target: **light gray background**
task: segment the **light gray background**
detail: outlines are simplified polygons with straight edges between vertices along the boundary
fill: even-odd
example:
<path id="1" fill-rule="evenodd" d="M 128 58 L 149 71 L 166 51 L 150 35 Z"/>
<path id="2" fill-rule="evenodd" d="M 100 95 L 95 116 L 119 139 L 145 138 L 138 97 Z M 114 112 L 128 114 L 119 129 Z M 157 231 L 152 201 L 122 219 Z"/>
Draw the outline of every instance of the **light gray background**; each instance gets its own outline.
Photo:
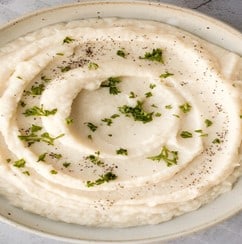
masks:
<path id="1" fill-rule="evenodd" d="M 184 7 L 190 8 L 214 17 L 228 23 L 242 32 L 242 0 L 162 0 L 159 2 L 169 3 Z M 171 241 L 165 243 L 167 244 L 203 244 L 207 243 L 216 244 L 242 244 L 242 211 L 241 213 L 220 224 L 201 232 Z M 6 23 L 8 21 L 19 16 L 34 10 L 45 7 L 52 6 L 63 3 L 81 2 L 82 1 L 64 0 L 0 0 L 0 24 Z M 30 233 L 22 231 L 3 223 L 0 223 L 0 244 L 65 244 L 65 242 L 56 241 L 51 239 L 40 237 Z"/>

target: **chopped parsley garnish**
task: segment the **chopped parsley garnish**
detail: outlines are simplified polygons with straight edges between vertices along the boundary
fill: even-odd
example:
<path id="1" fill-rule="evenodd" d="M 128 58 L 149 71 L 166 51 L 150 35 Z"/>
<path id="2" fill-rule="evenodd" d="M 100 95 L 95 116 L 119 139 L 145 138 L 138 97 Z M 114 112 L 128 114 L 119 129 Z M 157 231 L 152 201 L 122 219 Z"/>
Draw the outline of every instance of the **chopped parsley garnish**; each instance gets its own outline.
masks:
<path id="1" fill-rule="evenodd" d="M 69 125 L 73 123 L 73 119 L 69 117 L 65 119 L 67 125 Z"/>
<path id="2" fill-rule="evenodd" d="M 118 114 L 114 114 L 110 117 L 113 119 L 120 117 L 120 115 Z"/>
<path id="3" fill-rule="evenodd" d="M 152 52 L 146 52 L 144 56 L 142 58 L 141 56 L 138 58 L 142 59 L 146 59 L 146 60 L 159 62 L 163 64 L 164 63 L 162 55 L 162 50 L 159 48 L 155 49 L 153 49 Z"/>
<path id="4" fill-rule="evenodd" d="M 122 155 L 126 155 L 127 157 L 128 153 L 128 150 L 123 148 L 119 148 L 121 149 L 116 150 L 116 153 Z"/>
<path id="5" fill-rule="evenodd" d="M 72 163 L 64 162 L 63 165 L 65 168 L 68 168 L 71 164 Z"/>
<path id="6" fill-rule="evenodd" d="M 17 77 L 18 79 L 22 79 L 22 77 L 18 76 Z"/>
<path id="7" fill-rule="evenodd" d="M 72 69 L 71 68 L 70 66 L 65 66 L 63 67 L 58 67 L 61 71 L 63 73 L 67 72 Z"/>
<path id="8" fill-rule="evenodd" d="M 173 114 L 171 115 L 177 118 L 180 118 L 180 116 L 176 114 Z"/>
<path id="9" fill-rule="evenodd" d="M 95 70 L 99 68 L 99 65 L 95 63 L 91 62 L 88 64 L 88 69 L 91 70 Z"/>
<path id="10" fill-rule="evenodd" d="M 172 105 L 168 104 L 170 105 L 165 105 L 165 109 L 170 109 L 168 110 L 172 109 Z"/>
<path id="11" fill-rule="evenodd" d="M 143 103 L 141 101 L 137 101 L 137 103 L 135 107 L 132 107 L 127 105 L 123 105 L 123 106 L 118 108 L 120 112 L 128 117 L 132 116 L 135 121 L 140 121 L 144 123 L 147 123 L 152 121 L 153 120 L 152 115 L 153 117 L 153 112 L 149 113 L 145 111 L 143 107 Z"/>
<path id="12" fill-rule="evenodd" d="M 42 127 L 37 125 L 35 125 L 33 124 L 30 129 L 31 132 L 36 132 L 42 130 Z"/>
<path id="13" fill-rule="evenodd" d="M 158 112 L 156 113 L 155 114 L 156 117 L 161 117 L 162 115 L 162 114 Z"/>
<path id="14" fill-rule="evenodd" d="M 19 135 L 18 137 L 19 139 L 28 143 L 28 146 L 30 146 L 36 142 L 44 142 L 48 144 L 49 145 L 54 145 L 54 141 L 59 138 L 64 136 L 64 134 L 60 134 L 60 135 L 56 137 L 52 137 L 46 132 L 39 135 L 35 133 L 43 129 L 42 128 L 42 127 L 34 125 L 32 125 L 32 126 L 28 131 L 27 135 Z"/>
<path id="15" fill-rule="evenodd" d="M 240 115 L 240 119 L 242 119 L 242 115 Z"/>
<path id="16" fill-rule="evenodd" d="M 10 163 L 11 161 L 11 159 L 9 158 L 5 160 L 7 161 L 5 162 Z"/>
<path id="17" fill-rule="evenodd" d="M 179 107 L 183 113 L 187 113 L 191 110 L 192 106 L 188 103 L 187 102 L 183 104 L 179 106 Z"/>
<path id="18" fill-rule="evenodd" d="M 59 173 L 55 170 L 51 170 L 50 173 L 52 174 L 56 174 Z"/>
<path id="19" fill-rule="evenodd" d="M 45 88 L 45 85 L 44 84 L 40 84 L 36 86 L 32 86 L 30 91 L 26 91 L 26 95 L 30 95 L 34 96 L 41 95 L 43 92 Z"/>
<path id="20" fill-rule="evenodd" d="M 214 144 L 220 144 L 221 142 L 219 138 L 215 138 L 212 142 Z"/>
<path id="21" fill-rule="evenodd" d="M 64 41 L 63 39 L 63 44 L 65 43 L 69 43 L 68 44 L 74 41 L 75 39 L 72 38 L 67 36 L 68 37 L 65 37 Z"/>
<path id="22" fill-rule="evenodd" d="M 41 154 L 38 158 L 37 162 L 41 162 L 39 161 L 45 162 L 45 158 L 47 154 L 48 153 L 45 153 Z"/>
<path id="23" fill-rule="evenodd" d="M 156 86 L 156 84 L 150 84 L 149 87 L 150 89 L 154 89 Z"/>
<path id="24" fill-rule="evenodd" d="M 159 77 L 161 78 L 165 78 L 175 75 L 173 73 L 169 73 L 167 70 L 166 72 L 160 75 Z"/>
<path id="25" fill-rule="evenodd" d="M 28 176 L 30 176 L 30 175 L 29 171 L 26 171 L 22 172 L 22 173 Z"/>
<path id="26" fill-rule="evenodd" d="M 86 184 L 87 187 L 92 187 L 96 185 L 100 185 L 106 182 L 107 182 L 117 179 L 117 177 L 114 173 L 110 172 L 107 172 L 106 174 L 99 176 L 101 177 L 94 181 L 87 181 Z"/>
<path id="27" fill-rule="evenodd" d="M 111 126 L 112 122 L 113 123 L 112 119 L 108 118 L 103 118 L 105 119 L 100 120 L 106 123 L 108 125 L 106 126 Z"/>
<path id="28" fill-rule="evenodd" d="M 47 83 L 51 81 L 51 79 L 46 77 L 47 76 L 41 76 L 41 80 L 42 80 Z"/>
<path id="29" fill-rule="evenodd" d="M 197 130 L 195 130 L 195 132 L 200 134 L 200 137 L 207 137 L 209 135 L 207 133 L 203 133 L 203 130 L 199 129 Z"/>
<path id="30" fill-rule="evenodd" d="M 120 93 L 122 92 L 118 89 L 117 84 L 121 82 L 121 79 L 118 77 L 111 77 L 109 78 L 101 84 L 101 87 L 108 87 L 109 89 L 109 93 L 113 95 L 118 95 L 116 94 Z"/>
<path id="31" fill-rule="evenodd" d="M 117 55 L 123 58 L 127 57 L 126 56 L 126 54 L 124 50 L 125 49 L 120 49 L 122 50 L 118 50 L 116 53 Z"/>
<path id="32" fill-rule="evenodd" d="M 208 119 L 207 118 L 204 122 L 206 125 L 206 127 L 209 127 L 214 123 Z"/>
<path id="33" fill-rule="evenodd" d="M 97 156 L 93 154 L 86 157 L 85 159 L 88 160 L 94 164 L 99 166 L 103 166 L 105 163 L 99 158 L 99 154 L 101 153 L 97 152 L 96 151 Z"/>
<path id="34" fill-rule="evenodd" d="M 64 56 L 64 53 L 56 53 L 56 55 L 60 56 Z"/>
<path id="35" fill-rule="evenodd" d="M 158 108 L 158 106 L 154 104 L 152 104 L 151 107 L 156 108 Z"/>
<path id="36" fill-rule="evenodd" d="M 193 136 L 191 132 L 186 131 L 182 131 L 180 135 L 182 138 L 192 138 Z"/>
<path id="37" fill-rule="evenodd" d="M 138 96 L 132 91 L 131 90 L 129 97 L 130 98 L 136 98 Z"/>
<path id="38" fill-rule="evenodd" d="M 93 132 L 95 132 L 97 129 L 99 127 L 90 122 L 86 122 L 88 123 L 83 123 L 86 124 L 89 129 Z"/>
<path id="39" fill-rule="evenodd" d="M 16 168 L 21 168 L 25 167 L 25 165 L 26 161 L 24 159 L 20 159 L 16 161 L 15 161 L 13 166 L 18 167 Z"/>
<path id="40" fill-rule="evenodd" d="M 47 116 L 56 114 L 57 110 L 57 108 L 56 108 L 52 110 L 46 110 L 42 107 L 44 106 L 42 104 L 41 107 L 35 106 L 26 110 L 23 114 L 27 117 L 30 116 Z"/>
<path id="41" fill-rule="evenodd" d="M 53 158 L 58 159 L 62 158 L 62 154 L 57 154 L 52 152 L 51 154 L 50 152 L 50 156 Z"/>
<path id="42" fill-rule="evenodd" d="M 148 93 L 145 93 L 146 98 L 148 98 L 154 95 L 150 92 L 146 92 Z"/>
<path id="43" fill-rule="evenodd" d="M 112 126 L 110 125 L 114 122 L 113 121 L 112 119 L 114 119 L 118 117 L 120 117 L 120 115 L 118 114 L 114 114 L 109 118 L 105 118 L 101 120 L 101 121 L 106 123 L 107 125 L 108 126 Z"/>
<path id="44" fill-rule="evenodd" d="M 178 151 L 172 151 L 170 150 L 165 146 L 164 145 L 160 153 L 161 154 L 159 154 L 155 156 L 149 157 L 146 159 L 151 159 L 151 160 L 160 162 L 161 160 L 165 162 L 168 167 L 173 166 L 171 165 L 175 165 L 177 164 L 178 156 Z"/>

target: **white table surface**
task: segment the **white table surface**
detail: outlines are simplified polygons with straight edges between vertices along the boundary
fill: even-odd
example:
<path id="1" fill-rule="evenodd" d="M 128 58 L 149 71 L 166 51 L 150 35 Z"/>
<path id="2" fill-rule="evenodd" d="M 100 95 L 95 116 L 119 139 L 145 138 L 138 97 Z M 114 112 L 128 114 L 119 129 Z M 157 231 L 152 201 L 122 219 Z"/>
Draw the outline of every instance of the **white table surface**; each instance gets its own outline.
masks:
<path id="1" fill-rule="evenodd" d="M 242 211 L 241 213 L 209 229 L 191 235 L 167 242 L 165 244 L 203 244 L 207 243 L 216 244 L 242 244 Z M 161 0 L 160 2 L 169 3 L 184 7 L 190 8 L 214 17 L 228 23 L 242 32 L 242 0 Z M 26 13 L 45 7 L 52 6 L 63 3 L 81 2 L 82 1 L 64 0 L 0 0 L 0 25 L 10 20 Z M 42 237 L 17 229 L 9 225 L 0 222 L 0 244 L 65 244 L 65 242 L 56 241 L 48 238 Z"/>

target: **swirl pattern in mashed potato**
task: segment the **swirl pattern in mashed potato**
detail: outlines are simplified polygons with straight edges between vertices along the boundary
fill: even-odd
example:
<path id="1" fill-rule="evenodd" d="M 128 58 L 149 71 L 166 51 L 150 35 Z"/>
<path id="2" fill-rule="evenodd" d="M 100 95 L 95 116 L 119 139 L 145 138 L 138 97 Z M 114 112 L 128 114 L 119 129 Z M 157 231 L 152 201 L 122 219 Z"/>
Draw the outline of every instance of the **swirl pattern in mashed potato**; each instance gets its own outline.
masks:
<path id="1" fill-rule="evenodd" d="M 9 199 L 11 203 L 32 212 L 57 220 L 85 225 L 121 227 L 159 223 L 186 212 L 191 211 L 212 200 L 220 194 L 231 189 L 232 185 L 241 173 L 241 155 L 240 151 L 241 137 L 241 84 L 239 71 L 242 64 L 240 56 L 206 42 L 186 32 L 164 24 L 146 21 L 115 19 L 91 19 L 50 26 L 29 34 L 10 43 L 0 49 L 0 158 L 1 162 L 0 179 L 1 184 L 0 192 Z"/>

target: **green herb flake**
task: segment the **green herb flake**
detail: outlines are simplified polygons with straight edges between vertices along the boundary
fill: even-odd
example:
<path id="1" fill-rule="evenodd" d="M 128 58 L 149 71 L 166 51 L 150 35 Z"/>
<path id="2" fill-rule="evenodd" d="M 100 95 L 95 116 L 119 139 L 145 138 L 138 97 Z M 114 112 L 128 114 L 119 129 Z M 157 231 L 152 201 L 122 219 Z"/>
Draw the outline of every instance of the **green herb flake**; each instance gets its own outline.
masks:
<path id="1" fill-rule="evenodd" d="M 169 105 L 165 105 L 165 109 L 170 109 L 168 110 L 172 109 L 172 105 L 170 103 Z"/>
<path id="2" fill-rule="evenodd" d="M 220 144 L 221 142 L 219 138 L 215 138 L 212 142 L 214 144 Z"/>
<path id="3" fill-rule="evenodd" d="M 61 71 L 63 73 L 67 72 L 72 69 L 71 68 L 68 64 L 68 66 L 60 67 L 58 67 Z"/>
<path id="4" fill-rule="evenodd" d="M 113 119 L 120 117 L 120 115 L 118 114 L 114 114 L 110 117 Z"/>
<path id="5" fill-rule="evenodd" d="M 15 161 L 13 166 L 18 167 L 16 168 L 21 168 L 25 167 L 25 165 L 26 161 L 24 159 L 20 159 L 16 161 Z"/>
<path id="6" fill-rule="evenodd" d="M 63 165 L 65 168 L 68 168 L 71 164 L 72 163 L 64 162 Z"/>
<path id="7" fill-rule="evenodd" d="M 22 80 L 23 78 L 19 76 L 17 76 L 17 78 Z"/>
<path id="8" fill-rule="evenodd" d="M 44 84 L 40 84 L 36 86 L 32 86 L 30 90 L 31 91 L 26 91 L 25 93 L 26 95 L 30 95 L 34 96 L 41 95 L 45 89 L 45 85 Z"/>
<path id="9" fill-rule="evenodd" d="M 240 119 L 242 119 L 242 115 L 240 115 Z"/>
<path id="10" fill-rule="evenodd" d="M 142 59 L 146 59 L 146 60 L 159 62 L 163 64 L 164 63 L 162 55 L 162 50 L 159 48 L 155 49 L 153 49 L 152 52 L 146 52 L 144 56 L 142 58 L 141 56 L 138 58 Z"/>
<path id="11" fill-rule="evenodd" d="M 162 114 L 158 112 L 156 113 L 155 114 L 156 117 L 161 117 L 162 115 Z"/>
<path id="12" fill-rule="evenodd" d="M 177 118 L 180 118 L 180 116 L 176 114 L 173 114 L 171 115 Z"/>
<path id="13" fill-rule="evenodd" d="M 96 185 L 100 185 L 106 182 L 109 183 L 107 182 L 112 181 L 116 179 L 117 179 L 117 177 L 114 173 L 110 172 L 108 172 L 105 174 L 100 176 L 100 178 L 94 181 L 87 181 L 86 184 L 87 187 L 92 187 Z"/>
<path id="14" fill-rule="evenodd" d="M 150 89 L 154 89 L 156 86 L 156 84 L 150 84 L 149 87 Z"/>
<path id="15" fill-rule="evenodd" d="M 42 127 L 37 125 L 32 124 L 31 128 L 30 129 L 30 130 L 32 133 L 42 130 Z"/>
<path id="16" fill-rule="evenodd" d="M 126 56 L 126 54 L 124 50 L 125 49 L 120 49 L 122 50 L 118 50 L 116 53 L 117 55 L 123 58 L 127 57 Z"/>
<path id="17" fill-rule="evenodd" d="M 51 79 L 46 77 L 47 76 L 41 76 L 41 80 L 42 80 L 47 83 L 51 81 Z"/>
<path id="18" fill-rule="evenodd" d="M 213 123 L 211 120 L 207 119 L 203 122 L 206 124 L 206 127 L 210 127 Z"/>
<path id="19" fill-rule="evenodd" d="M 132 90 L 129 95 L 129 98 L 136 98 L 137 96 Z"/>
<path id="20" fill-rule="evenodd" d="M 121 79 L 118 77 L 111 77 L 109 78 L 101 84 L 101 87 L 109 88 L 109 93 L 113 95 L 117 95 L 118 93 L 122 93 L 121 92 L 117 86 L 117 84 L 121 82 Z"/>
<path id="21" fill-rule="evenodd" d="M 98 166 L 104 166 L 105 163 L 99 158 L 99 154 L 95 153 L 97 154 L 95 155 L 91 154 L 93 155 L 88 155 L 85 159 L 90 161 L 92 163 Z"/>
<path id="22" fill-rule="evenodd" d="M 69 125 L 73 123 L 73 119 L 69 117 L 65 119 L 66 124 Z"/>
<path id="23" fill-rule="evenodd" d="M 154 104 L 152 104 L 151 107 L 156 108 L 158 108 L 158 106 Z"/>
<path id="24" fill-rule="evenodd" d="M 28 176 L 30 176 L 30 175 L 29 171 L 26 171 L 22 172 L 22 173 Z"/>
<path id="25" fill-rule="evenodd" d="M 61 159 L 62 158 L 62 154 L 51 153 L 50 156 L 53 158 L 57 159 Z"/>
<path id="26" fill-rule="evenodd" d="M 99 65 L 95 63 L 91 62 L 88 64 L 88 69 L 91 70 L 97 70 L 99 67 Z"/>
<path id="27" fill-rule="evenodd" d="M 45 162 L 45 158 L 47 154 L 48 153 L 45 153 L 41 154 L 38 158 L 37 162 L 41 162 L 39 161 Z"/>
<path id="28" fill-rule="evenodd" d="M 56 53 L 56 55 L 60 56 L 64 56 L 64 53 Z"/>
<path id="29" fill-rule="evenodd" d="M 171 165 L 175 165 L 177 164 L 178 156 L 178 152 L 176 151 L 172 151 L 170 150 L 165 146 L 164 145 L 160 153 L 161 154 L 159 154 L 155 156 L 150 157 L 146 158 L 151 160 L 160 162 L 161 160 L 165 162 L 168 167 L 173 166 Z"/>
<path id="30" fill-rule="evenodd" d="M 153 119 L 153 112 L 149 113 L 145 111 L 143 107 L 143 103 L 139 101 L 137 101 L 137 103 L 135 107 L 132 107 L 127 105 L 123 105 L 123 106 L 118 108 L 120 112 L 128 117 L 132 116 L 135 121 L 140 121 L 144 123 L 147 123 L 152 121 Z"/>
<path id="31" fill-rule="evenodd" d="M 146 92 L 148 93 L 145 93 L 146 98 L 148 98 L 154 95 L 150 92 Z"/>
<path id="32" fill-rule="evenodd" d="M 119 148 L 121 149 L 116 150 L 116 154 L 123 155 L 127 156 L 128 154 L 128 150 L 123 148 Z"/>
<path id="33" fill-rule="evenodd" d="M 167 70 L 166 72 L 160 75 L 159 77 L 161 78 L 165 78 L 175 75 L 173 73 L 169 73 Z"/>
<path id="34" fill-rule="evenodd" d="M 41 107 L 35 106 L 26 110 L 23 114 L 27 117 L 32 116 L 44 116 L 55 115 L 57 111 L 57 108 L 50 110 L 46 110 L 42 107 L 44 106 L 42 104 Z"/>
<path id="35" fill-rule="evenodd" d="M 63 43 L 64 45 L 64 43 L 68 43 L 68 44 L 76 40 L 72 38 L 67 36 L 67 37 L 64 38 Z"/>
<path id="36" fill-rule="evenodd" d="M 191 132 L 186 131 L 182 131 L 180 135 L 182 138 L 192 138 L 193 136 Z"/>
<path id="37" fill-rule="evenodd" d="M 87 135 L 88 139 L 92 140 L 92 135 L 88 135 L 88 137 Z"/>
<path id="38" fill-rule="evenodd" d="M 7 161 L 5 162 L 10 163 L 11 161 L 11 159 L 9 158 L 5 160 Z"/>
<path id="39" fill-rule="evenodd" d="M 200 134 L 200 137 L 207 137 L 208 135 L 209 134 L 202 132 L 204 131 L 200 129 L 196 129 L 198 130 L 193 131 Z"/>
<path id="40" fill-rule="evenodd" d="M 32 133 L 30 133 L 26 135 L 19 135 L 18 137 L 19 139 L 28 143 L 28 146 L 30 146 L 36 142 L 43 142 L 48 144 L 49 145 L 54 145 L 54 141 L 59 138 L 64 136 L 64 134 L 60 134 L 60 135 L 56 137 L 52 137 L 46 132 L 40 135 L 36 135 L 38 134 L 34 133 L 42 129 L 42 127 L 37 126 L 33 125 L 32 126 L 29 130 Z"/>
<path id="41" fill-rule="evenodd" d="M 89 129 L 93 132 L 95 132 L 98 128 L 99 127 L 90 122 L 86 122 L 88 123 L 83 123 L 86 124 Z"/>
<path id="42" fill-rule="evenodd" d="M 113 123 L 112 119 L 108 118 L 105 118 L 100 121 L 107 123 L 106 124 L 108 125 L 106 126 L 111 126 L 112 122 Z"/>
<path id="43" fill-rule="evenodd" d="M 55 170 L 51 170 L 50 173 L 56 175 L 54 174 L 58 174 L 59 173 Z"/>
<path id="44" fill-rule="evenodd" d="M 179 106 L 179 107 L 183 113 L 188 113 L 192 108 L 192 106 L 188 103 L 187 102 L 183 104 Z"/>

